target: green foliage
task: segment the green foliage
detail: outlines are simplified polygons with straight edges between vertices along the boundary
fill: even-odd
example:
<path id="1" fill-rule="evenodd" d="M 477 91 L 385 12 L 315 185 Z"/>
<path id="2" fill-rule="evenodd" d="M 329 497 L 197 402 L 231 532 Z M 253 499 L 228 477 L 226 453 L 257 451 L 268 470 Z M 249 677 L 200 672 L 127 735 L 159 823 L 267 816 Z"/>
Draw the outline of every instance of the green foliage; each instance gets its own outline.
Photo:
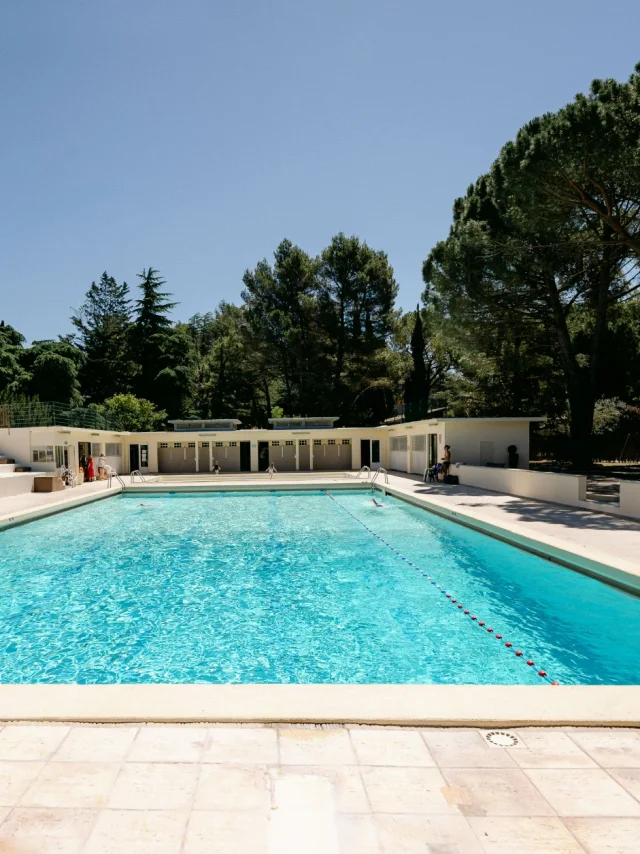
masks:
<path id="1" fill-rule="evenodd" d="M 21 389 L 25 388 L 30 376 L 23 367 L 21 361 L 23 350 L 24 337 L 9 325 L 5 325 L 4 321 L 0 321 L 0 396 L 4 393 L 9 395 L 18 393 Z"/>
<path id="2" fill-rule="evenodd" d="M 449 237 L 434 248 L 424 264 L 425 302 L 451 323 L 462 345 L 461 372 L 475 396 L 474 408 L 496 415 L 535 409 L 558 416 L 566 398 L 575 465 L 583 467 L 590 462 L 595 403 L 608 381 L 607 366 L 612 350 L 612 323 L 640 287 L 637 238 L 640 231 L 640 116 L 638 96 L 640 76 L 636 73 L 627 84 L 596 80 L 589 96 L 578 96 L 572 105 L 528 123 L 514 141 L 506 145 L 488 174 L 480 178 L 454 206 L 454 221 Z"/>
<path id="3" fill-rule="evenodd" d="M 98 283 L 93 282 L 86 294 L 84 303 L 71 319 L 77 331 L 75 342 L 84 355 L 81 376 L 83 394 L 89 401 L 99 402 L 119 392 L 127 391 L 130 386 L 133 370 L 129 344 L 129 335 L 131 323 L 131 309 L 128 284 L 120 285 L 104 271 Z"/>
<path id="4" fill-rule="evenodd" d="M 118 430 L 135 432 L 154 431 L 162 428 L 167 418 L 167 412 L 157 409 L 151 401 L 136 397 L 131 394 L 117 394 L 104 401 L 100 408 L 113 422 Z"/>
<path id="5" fill-rule="evenodd" d="M 22 358 L 22 364 L 29 376 L 25 390 L 28 395 L 43 400 L 56 401 L 74 406 L 83 405 L 80 384 L 80 372 L 83 361 L 83 355 L 73 344 L 65 340 L 44 340 L 33 342 L 32 346 L 24 351 Z"/>

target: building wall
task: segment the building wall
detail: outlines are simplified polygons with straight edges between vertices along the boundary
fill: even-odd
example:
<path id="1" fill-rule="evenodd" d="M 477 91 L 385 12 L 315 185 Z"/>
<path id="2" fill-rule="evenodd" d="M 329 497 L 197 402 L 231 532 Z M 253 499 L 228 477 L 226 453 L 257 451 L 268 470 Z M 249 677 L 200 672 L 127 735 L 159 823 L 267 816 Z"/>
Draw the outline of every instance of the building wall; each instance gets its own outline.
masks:
<path id="1" fill-rule="evenodd" d="M 487 462 L 508 465 L 507 447 L 512 444 L 517 446 L 519 457 L 518 468 L 529 469 L 529 423 L 525 422 L 477 421 L 463 422 L 444 422 L 445 443 L 451 446 L 452 463 L 461 462 L 470 465 L 485 466 Z"/>

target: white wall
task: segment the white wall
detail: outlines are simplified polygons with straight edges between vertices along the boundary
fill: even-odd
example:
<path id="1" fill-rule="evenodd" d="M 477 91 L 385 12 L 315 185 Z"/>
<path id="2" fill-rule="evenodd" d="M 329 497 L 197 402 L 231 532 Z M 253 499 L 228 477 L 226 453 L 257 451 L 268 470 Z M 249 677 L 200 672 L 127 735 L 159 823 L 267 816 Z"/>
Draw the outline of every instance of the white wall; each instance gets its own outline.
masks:
<path id="1" fill-rule="evenodd" d="M 450 473 L 458 476 L 460 484 L 487 489 L 508 494 L 579 507 L 586 496 L 586 476 L 560 474 L 519 469 L 503 469 L 480 466 L 454 465 Z"/>
<path id="2" fill-rule="evenodd" d="M 443 443 L 451 446 L 452 463 L 460 462 L 469 465 L 484 465 L 488 461 L 507 466 L 508 462 L 507 447 L 512 444 L 517 446 L 519 457 L 518 468 L 528 469 L 529 461 L 529 422 L 476 421 L 472 420 L 466 423 L 461 421 L 442 422 L 445 434 Z M 493 460 L 488 460 L 482 457 L 482 449 L 487 450 L 490 443 L 493 448 Z M 442 455 L 443 446 L 438 446 L 439 459 Z"/>
<path id="3" fill-rule="evenodd" d="M 640 519 L 640 481 L 630 481 L 622 480 L 620 483 L 620 511 L 622 515 Z"/>
<path id="4" fill-rule="evenodd" d="M 29 435 L 29 430 L 24 428 L 20 429 L 1 428 L 0 431 L 0 456 L 15 459 L 17 466 L 33 466 L 31 459 Z M 41 465 L 37 467 L 42 470 Z"/>

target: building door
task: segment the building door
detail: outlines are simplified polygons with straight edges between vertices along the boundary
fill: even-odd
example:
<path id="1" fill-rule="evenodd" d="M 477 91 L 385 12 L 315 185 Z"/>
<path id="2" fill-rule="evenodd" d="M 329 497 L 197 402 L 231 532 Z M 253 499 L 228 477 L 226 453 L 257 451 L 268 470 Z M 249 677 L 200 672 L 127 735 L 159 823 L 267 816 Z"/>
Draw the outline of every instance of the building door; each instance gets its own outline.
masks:
<path id="1" fill-rule="evenodd" d="M 269 442 L 262 441 L 258 443 L 258 454 L 259 458 L 258 463 L 259 463 L 258 467 L 259 471 L 263 472 L 266 471 L 269 465 Z"/>
<path id="2" fill-rule="evenodd" d="M 370 467 L 372 470 L 379 469 L 381 464 L 380 455 L 380 441 L 375 439 L 371 441 L 371 462 Z"/>
<path id="3" fill-rule="evenodd" d="M 198 469 L 200 473 L 208 473 L 211 471 L 210 454 L 210 444 L 207 440 L 199 443 L 198 450 Z"/>
<path id="4" fill-rule="evenodd" d="M 361 465 L 370 467 L 371 461 L 371 456 L 370 439 L 361 439 Z"/>
<path id="5" fill-rule="evenodd" d="M 130 447 L 129 460 L 129 464 L 130 472 L 136 471 L 140 470 L 140 460 L 139 447 L 136 443 L 135 445 L 131 444 Z"/>
<path id="6" fill-rule="evenodd" d="M 428 467 L 435 465 L 437 461 L 437 433 L 429 433 L 428 436 Z"/>
<path id="7" fill-rule="evenodd" d="M 140 450 L 139 470 L 143 473 L 148 471 L 149 467 L 149 446 L 146 444 L 142 444 L 139 446 Z"/>
<path id="8" fill-rule="evenodd" d="M 240 472 L 251 472 L 251 445 L 250 441 L 240 441 Z"/>

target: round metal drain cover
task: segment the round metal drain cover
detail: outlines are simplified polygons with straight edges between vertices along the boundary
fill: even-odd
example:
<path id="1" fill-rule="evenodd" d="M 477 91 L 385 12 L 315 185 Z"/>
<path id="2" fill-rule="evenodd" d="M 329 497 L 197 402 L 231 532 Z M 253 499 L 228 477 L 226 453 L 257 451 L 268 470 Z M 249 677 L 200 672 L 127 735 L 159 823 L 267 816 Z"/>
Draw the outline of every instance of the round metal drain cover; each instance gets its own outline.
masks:
<path id="1" fill-rule="evenodd" d="M 487 733 L 485 737 L 490 744 L 501 747 L 513 747 L 518 744 L 518 740 L 516 736 L 511 733 L 502 731 L 492 731 Z"/>

